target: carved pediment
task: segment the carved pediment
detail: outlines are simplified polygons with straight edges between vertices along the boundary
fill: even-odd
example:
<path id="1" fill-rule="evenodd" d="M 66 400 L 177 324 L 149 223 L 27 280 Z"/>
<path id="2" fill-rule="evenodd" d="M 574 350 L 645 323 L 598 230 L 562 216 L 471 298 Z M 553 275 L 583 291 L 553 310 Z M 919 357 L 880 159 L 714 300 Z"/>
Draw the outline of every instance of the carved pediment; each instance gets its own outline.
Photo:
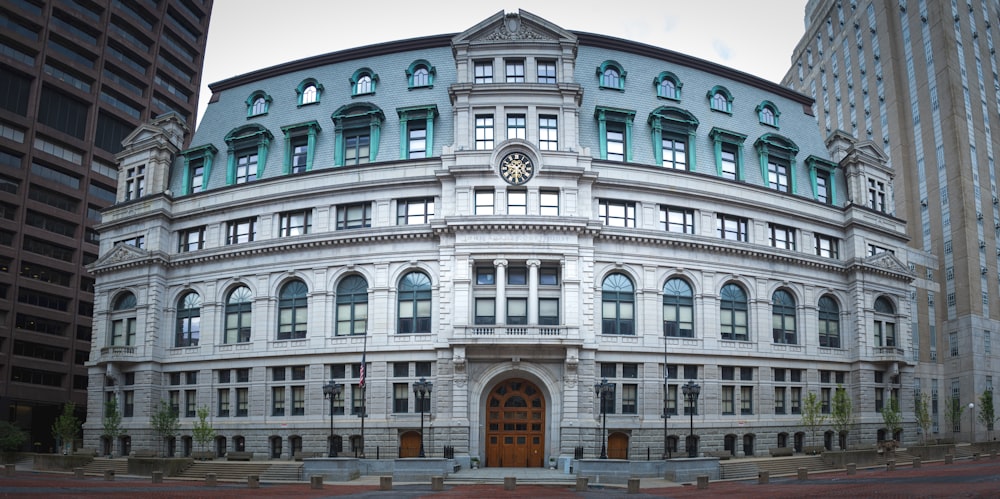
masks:
<path id="1" fill-rule="evenodd" d="M 541 18 L 523 10 L 517 12 L 505 13 L 501 11 L 453 38 L 453 43 L 457 45 L 471 43 L 479 44 L 518 41 L 543 41 L 558 42 L 563 41 L 573 43 L 577 42 L 575 35 Z"/>
<path id="2" fill-rule="evenodd" d="M 872 266 L 886 269 L 893 272 L 907 274 L 911 274 L 909 268 L 905 265 L 894 255 L 888 252 L 883 252 L 867 258 L 865 262 Z"/>
<path id="3" fill-rule="evenodd" d="M 99 258 L 92 264 L 88 267 L 97 268 L 107 265 L 112 265 L 132 260 L 136 260 L 148 257 L 148 252 L 131 245 L 123 243 L 117 243 L 110 251 Z"/>

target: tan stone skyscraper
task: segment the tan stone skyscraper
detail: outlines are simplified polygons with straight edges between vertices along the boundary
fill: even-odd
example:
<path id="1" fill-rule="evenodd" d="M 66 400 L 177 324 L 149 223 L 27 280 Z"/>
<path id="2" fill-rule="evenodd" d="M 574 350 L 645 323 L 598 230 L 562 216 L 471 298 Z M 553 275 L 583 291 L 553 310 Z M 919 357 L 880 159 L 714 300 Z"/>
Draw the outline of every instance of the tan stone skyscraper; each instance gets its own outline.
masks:
<path id="1" fill-rule="evenodd" d="M 80 415 L 85 413 L 95 280 L 83 267 L 97 259 L 99 234 L 92 228 L 100 219 L 100 210 L 114 203 L 118 176 L 115 155 L 122 150 L 121 141 L 140 124 L 166 112 L 176 112 L 190 129 L 194 128 L 212 0 L 12 0 L 0 2 L 0 416 L 31 430 L 31 441 L 44 451 L 54 444 L 49 427 L 65 402 L 75 402 Z M 132 184 L 137 198 L 143 188 L 143 171 L 137 170 Z"/>
<path id="2" fill-rule="evenodd" d="M 995 49 L 1000 6 L 995 0 L 900 0 L 886 1 L 812 0 L 805 9 L 806 32 L 792 56 L 792 66 L 782 83 L 815 98 L 814 111 L 821 131 L 830 134 L 841 129 L 859 139 L 875 141 L 888 153 L 894 176 L 894 197 L 889 204 L 897 217 L 907 221 L 912 253 L 909 258 L 917 276 L 912 289 L 914 345 L 904 356 L 918 364 L 913 391 L 932 394 L 931 408 L 934 420 L 931 437 L 969 439 L 971 434 L 986 437 L 986 427 L 971 420 L 978 416 L 981 394 L 991 388 L 1000 362 L 992 344 L 1000 332 L 1000 280 L 997 273 L 1000 256 L 1000 210 L 996 162 L 1000 140 L 1000 67 Z M 966 410 L 959 419 L 947 417 L 948 398 L 956 398 Z M 870 186 L 870 199 L 846 199 L 846 203 L 872 205 L 879 195 L 878 186 Z M 912 419 L 912 393 L 904 386 L 901 410 Z M 969 414 L 969 403 L 975 403 L 974 414 Z"/>

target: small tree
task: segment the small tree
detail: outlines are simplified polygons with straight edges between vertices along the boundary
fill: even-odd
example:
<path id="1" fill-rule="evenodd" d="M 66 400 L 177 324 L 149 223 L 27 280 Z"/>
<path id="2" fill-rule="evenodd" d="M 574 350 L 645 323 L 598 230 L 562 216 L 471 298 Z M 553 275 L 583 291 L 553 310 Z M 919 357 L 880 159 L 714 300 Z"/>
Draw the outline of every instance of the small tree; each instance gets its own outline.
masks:
<path id="1" fill-rule="evenodd" d="M 815 434 L 816 428 L 824 424 L 828 416 L 822 413 L 822 403 L 814 392 L 809 392 L 804 400 L 802 410 L 802 424 L 810 428 L 811 434 L 811 443 L 815 446 Z"/>
<path id="2" fill-rule="evenodd" d="M 956 433 L 960 432 L 960 423 L 965 407 L 958 398 L 952 397 L 946 398 L 945 409 L 945 418 L 947 422 L 951 427 L 953 432 Z"/>
<path id="3" fill-rule="evenodd" d="M 177 412 L 174 409 L 167 401 L 161 400 L 150 418 L 150 424 L 154 432 L 159 435 L 164 445 L 168 439 L 175 436 L 179 431 L 180 425 Z"/>
<path id="4" fill-rule="evenodd" d="M 841 450 L 846 450 L 846 441 L 854 419 L 852 402 L 847 392 L 843 387 L 838 385 L 835 391 L 832 403 L 832 421 L 834 428 L 838 435 L 838 439 Z"/>
<path id="5" fill-rule="evenodd" d="M 67 455 L 72 448 L 73 441 L 79 432 L 80 427 L 80 423 L 75 414 L 75 404 L 71 402 L 64 405 L 62 414 L 56 419 L 51 428 L 52 434 L 56 439 L 60 441 L 63 447 L 63 453 Z"/>
<path id="6" fill-rule="evenodd" d="M 118 408 L 117 401 L 117 397 L 111 397 L 105 404 L 104 418 L 103 421 L 104 435 L 110 439 L 111 447 L 110 454 L 114 456 L 115 450 L 116 442 L 120 436 L 124 433 L 122 426 L 122 416 Z"/>
<path id="7" fill-rule="evenodd" d="M 15 424 L 5 421 L 0 421 L 0 451 L 7 452 L 13 452 L 21 450 L 24 444 L 28 439 L 27 433 Z"/>
<path id="8" fill-rule="evenodd" d="M 977 417 L 980 423 L 986 427 L 988 433 L 987 438 L 988 440 L 992 440 L 992 432 L 994 429 L 994 424 L 997 419 L 996 416 L 993 401 L 992 390 L 985 390 L 979 399 L 979 411 Z"/>
<path id="9" fill-rule="evenodd" d="M 898 400 L 894 397 L 890 397 L 889 402 L 882 410 L 883 423 L 890 433 L 888 440 L 895 440 L 895 435 L 902 427 L 902 416 L 898 404 Z"/>
<path id="10" fill-rule="evenodd" d="M 929 409 L 931 398 L 930 394 L 922 393 L 915 401 L 915 416 L 916 422 L 922 431 L 922 442 L 926 445 L 928 436 L 930 432 L 932 421 L 931 411 Z"/>
<path id="11" fill-rule="evenodd" d="M 202 451 L 205 451 L 208 443 L 215 438 L 216 432 L 207 419 L 209 415 L 209 408 L 204 406 L 197 409 L 198 420 L 193 427 L 193 439 L 200 444 Z"/>

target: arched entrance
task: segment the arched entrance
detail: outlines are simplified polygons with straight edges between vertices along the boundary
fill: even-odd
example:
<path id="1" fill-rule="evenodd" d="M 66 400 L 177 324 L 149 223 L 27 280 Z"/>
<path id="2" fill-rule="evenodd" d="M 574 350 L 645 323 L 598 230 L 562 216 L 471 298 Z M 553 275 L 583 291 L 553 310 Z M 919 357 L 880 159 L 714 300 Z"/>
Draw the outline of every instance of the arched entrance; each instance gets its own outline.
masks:
<path id="1" fill-rule="evenodd" d="M 509 379 L 501 382 L 494 386 L 486 400 L 486 466 L 497 467 L 544 467 L 545 419 L 545 402 L 541 392 L 534 384 L 523 379 Z"/>
<path id="2" fill-rule="evenodd" d="M 628 459 L 628 455 L 629 435 L 623 432 L 614 432 L 609 435 L 607 446 L 607 454 L 609 459 Z"/>

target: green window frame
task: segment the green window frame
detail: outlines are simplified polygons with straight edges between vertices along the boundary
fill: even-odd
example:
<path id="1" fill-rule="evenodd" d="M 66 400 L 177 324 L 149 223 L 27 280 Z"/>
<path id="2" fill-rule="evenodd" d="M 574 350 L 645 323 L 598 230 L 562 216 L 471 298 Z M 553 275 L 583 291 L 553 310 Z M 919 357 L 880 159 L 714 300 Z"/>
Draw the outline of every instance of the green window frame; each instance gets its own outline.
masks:
<path id="1" fill-rule="evenodd" d="M 184 166 L 185 172 L 182 181 L 181 191 L 183 195 L 198 193 L 207 190 L 209 180 L 214 160 L 219 151 L 212 143 L 183 151 L 181 155 L 184 159 Z"/>
<path id="2" fill-rule="evenodd" d="M 732 115 L 732 104 L 734 99 L 731 93 L 724 86 L 716 86 L 709 90 L 706 96 L 711 110 L 721 112 Z"/>
<path id="3" fill-rule="evenodd" d="M 374 162 L 378 156 L 381 129 L 385 116 L 381 109 L 370 103 L 359 102 L 342 106 L 330 116 L 335 125 L 335 166 L 345 166 L 348 162 L 348 146 L 357 154 L 350 156 L 351 164 L 361 164 Z M 367 138 L 367 151 L 361 147 L 362 138 Z"/>
<path id="4" fill-rule="evenodd" d="M 379 81 L 379 76 L 369 68 L 364 67 L 355 71 L 352 75 L 350 79 L 352 96 L 369 95 L 374 95 Z"/>
<path id="5" fill-rule="evenodd" d="M 595 111 L 595 117 L 598 121 L 598 128 L 600 148 L 599 149 L 600 159 L 604 160 L 632 162 L 632 133 L 635 111 L 600 106 L 596 106 Z M 609 150 L 609 141 L 614 146 L 620 137 L 621 143 L 620 160 L 619 152 L 613 147 Z"/>
<path id="6" fill-rule="evenodd" d="M 321 99 L 324 88 L 318 81 L 312 78 L 307 78 L 300 83 L 296 89 L 297 99 L 297 104 L 299 107 L 313 104 L 319 104 Z"/>
<path id="7" fill-rule="evenodd" d="M 679 108 L 662 106 L 650 113 L 647 122 L 651 126 L 654 157 L 656 164 L 670 169 L 692 171 L 696 171 L 696 159 L 695 148 L 691 146 L 696 143 L 696 133 L 699 122 L 697 118 L 687 111 Z"/>
<path id="8" fill-rule="evenodd" d="M 796 183 L 796 162 L 795 157 L 799 149 L 797 145 L 789 139 L 778 134 L 770 133 L 762 136 L 755 141 L 754 146 L 758 155 L 763 182 L 765 186 L 793 194 L 797 192 Z M 787 190 L 780 189 L 780 183 L 775 188 L 769 178 L 773 167 L 770 165 L 783 165 L 787 174 Z"/>
<path id="9" fill-rule="evenodd" d="M 268 113 L 270 104 L 273 100 L 272 97 L 262 90 L 257 90 L 250 94 L 246 100 L 246 112 L 247 118 L 266 115 Z"/>
<path id="10" fill-rule="evenodd" d="M 311 171 L 314 160 L 316 141 L 321 130 L 319 123 L 315 121 L 303 123 L 282 127 L 285 149 L 283 167 L 283 174 L 297 173 Z"/>
<path id="11" fill-rule="evenodd" d="M 228 161 L 226 185 L 232 185 L 243 182 L 237 182 L 237 172 L 239 165 L 239 158 L 256 155 L 256 163 L 254 171 L 247 171 L 240 177 L 248 180 L 251 178 L 258 179 L 262 177 L 265 170 L 268 153 L 273 136 L 267 129 L 260 125 L 252 124 L 235 129 L 225 136 L 228 150 Z M 250 165 L 249 160 L 244 166 Z"/>
<path id="12" fill-rule="evenodd" d="M 427 61 L 423 59 L 419 59 L 412 62 L 406 71 L 408 89 L 421 88 L 433 88 L 434 80 L 436 73 L 436 68 Z"/>
<path id="13" fill-rule="evenodd" d="M 766 100 L 760 103 L 755 109 L 758 117 L 759 123 L 776 129 L 780 128 L 779 123 L 780 112 L 775 104 L 770 101 Z"/>
<path id="14" fill-rule="evenodd" d="M 352 275 L 343 279 L 336 288 L 336 336 L 351 335 L 364 335 L 367 331 L 368 309 L 368 283 L 364 278 L 358 275 Z"/>
<path id="15" fill-rule="evenodd" d="M 426 105 L 401 108 L 396 109 L 400 122 L 400 159 L 433 158 L 434 123 L 439 113 L 436 105 Z M 424 131 L 420 138 L 420 130 Z M 422 150 L 418 147 L 423 144 Z"/>
<path id="16" fill-rule="evenodd" d="M 295 279 L 283 285 L 279 293 L 278 314 L 278 326 L 277 339 L 282 340 L 306 338 L 307 330 L 308 306 L 308 288 L 302 281 Z"/>
<path id="17" fill-rule="evenodd" d="M 822 203 L 835 206 L 837 205 L 836 179 L 836 174 L 837 164 L 825 159 L 810 155 L 804 160 L 810 177 L 813 199 Z"/>
<path id="18" fill-rule="evenodd" d="M 597 67 L 596 72 L 598 79 L 600 88 L 604 88 L 624 91 L 625 84 L 627 73 L 619 63 L 613 60 L 606 60 Z"/>
<path id="19" fill-rule="evenodd" d="M 668 71 L 664 71 L 654 78 L 653 85 L 658 98 L 679 101 L 681 98 L 681 90 L 683 85 L 675 74 Z"/>
<path id="20" fill-rule="evenodd" d="M 709 136 L 712 141 L 717 176 L 741 182 L 745 181 L 743 146 L 747 136 L 736 132 L 715 127 L 710 131 Z"/>

